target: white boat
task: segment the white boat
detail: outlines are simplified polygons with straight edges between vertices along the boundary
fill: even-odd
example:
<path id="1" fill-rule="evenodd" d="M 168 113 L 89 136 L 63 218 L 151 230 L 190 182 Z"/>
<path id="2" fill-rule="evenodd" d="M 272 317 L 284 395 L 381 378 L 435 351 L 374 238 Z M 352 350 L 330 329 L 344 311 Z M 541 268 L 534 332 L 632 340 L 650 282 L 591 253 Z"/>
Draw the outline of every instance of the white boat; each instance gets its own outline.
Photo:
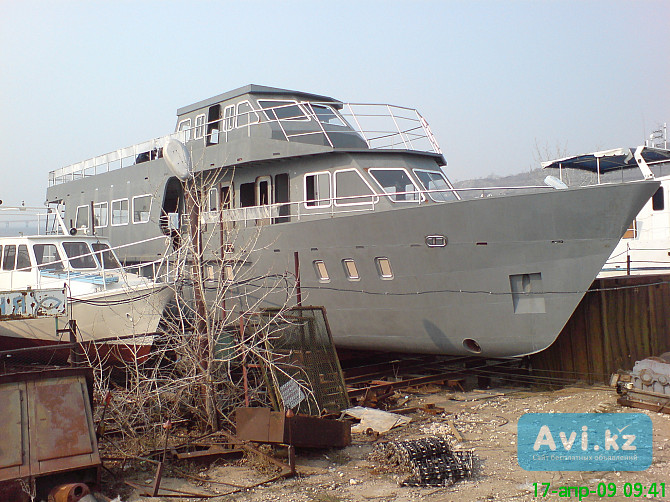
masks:
<path id="1" fill-rule="evenodd" d="M 643 207 L 613 251 L 599 274 L 598 278 L 637 275 L 670 274 L 670 152 L 666 142 L 660 146 L 647 144 L 632 148 L 620 148 L 589 153 L 563 158 L 542 163 L 543 168 L 558 168 L 560 178 L 566 178 L 567 171 L 574 169 L 591 172 L 596 178 L 594 181 L 598 184 L 636 179 L 652 179 L 660 181 L 661 185 Z"/>
<path id="2" fill-rule="evenodd" d="M 79 235 L 76 231 L 68 232 L 59 214 L 51 209 L 41 209 L 39 228 L 50 227 L 52 233 L 25 236 L 0 237 L 0 296 L 3 300 L 0 309 L 0 350 L 67 343 L 71 339 L 56 330 L 67 327 L 70 319 L 76 320 L 76 340 L 86 345 L 99 344 L 109 353 L 109 346 L 116 346 L 122 358 L 146 355 L 151 346 L 164 309 L 173 296 L 173 291 L 167 283 L 141 276 L 122 267 L 106 239 L 93 235 Z M 14 214 L 26 215 L 37 211 L 24 208 L 1 208 L 0 215 L 7 216 Z M 36 307 L 44 303 L 44 298 L 48 299 L 48 315 L 38 315 Z M 61 304 L 61 297 L 68 304 L 65 309 Z M 29 300 L 21 300 L 21 295 Z"/>

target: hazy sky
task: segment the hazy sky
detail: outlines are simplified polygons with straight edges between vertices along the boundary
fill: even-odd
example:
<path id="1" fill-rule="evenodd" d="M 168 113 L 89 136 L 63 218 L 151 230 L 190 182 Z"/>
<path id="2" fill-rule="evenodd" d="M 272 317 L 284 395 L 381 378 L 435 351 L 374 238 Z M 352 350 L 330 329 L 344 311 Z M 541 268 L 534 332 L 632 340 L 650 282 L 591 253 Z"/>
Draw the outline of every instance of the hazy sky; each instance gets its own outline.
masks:
<path id="1" fill-rule="evenodd" d="M 0 158 L 2 173 L 0 196 L 5 205 L 44 203 L 49 170 L 173 132 L 178 108 L 249 83 L 301 90 L 354 102 L 384 102 L 416 108 L 426 117 L 449 162 L 447 170 L 453 180 L 518 173 L 537 166 L 537 148 L 552 155 L 640 144 L 661 122 L 670 122 L 670 2 L 666 0 L 604 1 L 292 1 L 108 1 L 36 1 L 0 0 Z"/>

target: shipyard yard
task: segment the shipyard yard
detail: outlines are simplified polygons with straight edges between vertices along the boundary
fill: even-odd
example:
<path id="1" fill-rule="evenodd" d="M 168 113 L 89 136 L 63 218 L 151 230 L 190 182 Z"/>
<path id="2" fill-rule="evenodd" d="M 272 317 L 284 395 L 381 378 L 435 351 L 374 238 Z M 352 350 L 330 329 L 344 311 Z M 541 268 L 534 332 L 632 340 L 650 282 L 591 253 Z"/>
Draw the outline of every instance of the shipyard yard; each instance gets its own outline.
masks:
<path id="1" fill-rule="evenodd" d="M 381 501 L 405 502 L 422 500 L 435 501 L 523 501 L 544 499 L 535 495 L 535 482 L 541 491 L 543 483 L 551 483 L 552 489 L 568 486 L 596 488 L 599 483 L 614 483 L 618 489 L 617 495 L 607 500 L 629 500 L 623 494 L 624 483 L 641 483 L 645 486 L 666 482 L 670 474 L 670 415 L 645 411 L 651 418 L 654 430 L 653 464 L 644 472 L 533 472 L 522 470 L 517 461 L 517 424 L 519 417 L 525 413 L 628 413 L 641 411 L 623 407 L 616 403 L 617 396 L 613 389 L 603 386 L 575 385 L 556 390 L 542 390 L 525 387 L 498 387 L 461 392 L 431 385 L 398 393 L 401 398 L 410 397 L 405 406 L 433 406 L 445 410 L 435 414 L 420 411 L 409 414 L 412 422 L 375 437 L 365 433 L 353 434 L 351 446 L 341 449 L 317 450 L 299 450 L 297 454 L 297 476 L 275 481 L 230 495 L 213 496 L 210 500 L 310 502 Z M 476 458 L 473 476 L 446 487 L 415 487 L 398 485 L 404 474 L 383 462 L 375 453 L 382 442 L 422 438 L 429 436 L 443 436 L 459 448 L 472 449 Z M 246 456 L 238 459 L 209 462 L 177 463 L 166 471 L 162 486 L 177 490 L 213 495 L 231 492 L 235 486 L 251 486 L 271 477 L 279 470 L 255 456 Z M 129 479 L 148 486 L 153 482 L 154 466 L 134 463 L 118 474 L 115 483 L 108 477 L 107 495 L 116 495 L 115 488 L 123 495 L 123 501 L 197 500 L 189 497 L 164 499 L 139 496 L 120 484 L 120 479 Z M 549 494 L 545 500 L 560 500 L 559 494 Z M 588 500 L 600 500 L 595 494 Z M 665 498 L 645 497 L 656 501 Z M 188 473 L 187 479 L 177 473 Z"/>

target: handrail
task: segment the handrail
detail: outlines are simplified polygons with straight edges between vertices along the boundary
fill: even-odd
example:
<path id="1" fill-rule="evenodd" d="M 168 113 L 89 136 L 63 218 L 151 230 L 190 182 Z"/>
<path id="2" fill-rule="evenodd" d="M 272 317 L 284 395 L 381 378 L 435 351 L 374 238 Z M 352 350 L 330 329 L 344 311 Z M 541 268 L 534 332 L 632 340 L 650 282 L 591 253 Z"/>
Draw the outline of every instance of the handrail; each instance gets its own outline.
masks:
<path id="1" fill-rule="evenodd" d="M 256 128 L 276 124 L 287 142 L 298 141 L 300 137 L 318 135 L 323 136 L 330 147 L 334 149 L 337 142 L 333 140 L 332 134 L 350 133 L 359 136 L 370 149 L 392 149 L 399 148 L 436 153 L 442 153 L 425 119 L 415 109 L 387 104 L 345 103 L 341 110 L 337 110 L 328 102 L 291 102 L 271 107 L 260 107 L 227 117 L 220 117 L 203 124 L 193 125 L 189 128 L 123 148 L 54 170 L 49 172 L 48 187 L 134 165 L 161 157 L 163 148 L 171 138 L 184 142 L 201 141 L 208 145 L 228 141 L 228 135 L 232 130 Z M 342 122 L 343 126 L 334 126 L 337 130 L 326 127 L 314 109 L 314 105 L 327 106 Z M 279 119 L 273 111 L 296 106 L 302 111 L 304 119 L 287 118 Z M 302 130 L 292 132 L 286 125 L 295 123 L 316 124 L 313 130 Z M 217 141 L 213 141 L 214 129 L 218 135 Z M 202 135 L 196 138 L 196 131 L 203 131 Z M 210 131 L 210 126 L 223 125 L 215 128 Z M 234 127 L 228 127 L 229 121 Z M 253 115 L 258 118 L 252 121 Z M 246 120 L 239 119 L 246 116 Z"/>

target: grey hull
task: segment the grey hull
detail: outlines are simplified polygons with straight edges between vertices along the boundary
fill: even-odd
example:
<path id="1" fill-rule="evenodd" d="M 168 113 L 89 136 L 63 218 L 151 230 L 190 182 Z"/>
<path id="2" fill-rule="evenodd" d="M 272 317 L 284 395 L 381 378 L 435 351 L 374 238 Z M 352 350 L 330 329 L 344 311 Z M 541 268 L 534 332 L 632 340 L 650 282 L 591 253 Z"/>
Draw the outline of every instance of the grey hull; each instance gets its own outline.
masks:
<path id="1" fill-rule="evenodd" d="M 278 273 L 294 270 L 294 252 L 298 253 L 304 304 L 325 305 L 335 341 L 339 347 L 446 354 L 473 354 L 473 346 L 480 355 L 494 357 L 517 356 L 541 351 L 554 341 L 633 218 L 658 186 L 657 182 L 643 182 L 465 201 L 277 225 L 242 231 L 237 237 L 238 244 L 252 238 L 258 251 L 251 254 L 248 265 L 256 273 Z M 382 280 L 375 264 L 376 257 L 388 257 L 394 273 L 391 280 Z M 354 259 L 361 279 L 347 280 L 341 260 Z M 315 260 L 323 260 L 328 270 L 329 282 L 319 282 L 313 264 Z M 427 247 L 427 235 L 444 235 L 449 240 L 445 247 Z M 527 279 L 527 283 L 515 291 L 513 283 Z M 475 341 L 468 351 L 468 339 Z"/>

